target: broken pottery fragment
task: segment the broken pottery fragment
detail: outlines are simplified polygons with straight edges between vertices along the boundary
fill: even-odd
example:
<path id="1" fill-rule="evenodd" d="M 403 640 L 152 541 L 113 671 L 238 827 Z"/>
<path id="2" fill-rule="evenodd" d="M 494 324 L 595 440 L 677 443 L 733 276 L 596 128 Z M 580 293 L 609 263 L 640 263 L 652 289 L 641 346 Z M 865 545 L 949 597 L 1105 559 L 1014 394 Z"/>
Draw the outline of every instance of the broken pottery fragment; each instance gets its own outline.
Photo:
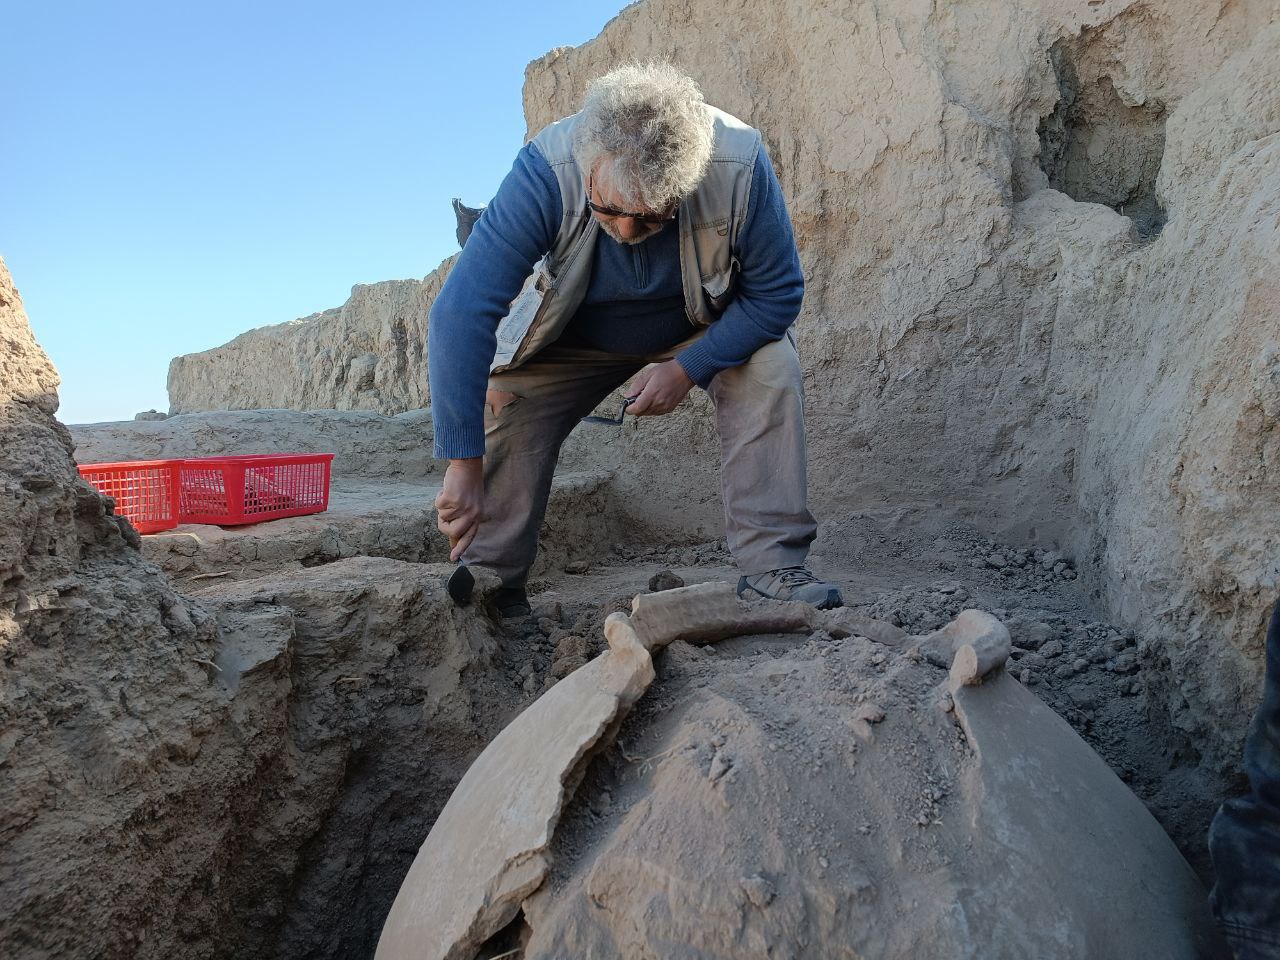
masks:
<path id="1" fill-rule="evenodd" d="M 655 678 L 651 658 L 622 613 L 610 616 L 608 650 L 558 683 L 506 727 L 477 758 L 453 793 L 418 854 L 389 912 L 375 955 L 378 960 L 458 960 L 472 957 L 480 945 L 514 918 L 524 898 L 541 884 L 551 863 L 547 849 L 564 805 L 593 748 L 599 748 Z"/>
<path id="2" fill-rule="evenodd" d="M 983 611 L 967 608 L 944 627 L 920 639 L 916 648 L 927 661 L 937 666 L 950 669 L 959 662 L 952 679 L 954 683 L 969 684 L 980 682 L 981 678 L 1006 662 L 1012 648 L 1009 632 L 997 618 Z M 960 655 L 965 648 L 971 648 L 964 655 Z"/>
<path id="3" fill-rule="evenodd" d="M 633 600 L 631 622 L 646 649 L 652 652 L 678 639 L 697 645 L 703 645 L 731 637 L 754 634 L 807 632 L 811 629 L 816 611 L 806 604 L 769 601 L 746 602 L 738 599 L 729 583 L 712 582 L 638 596 Z"/>
<path id="4" fill-rule="evenodd" d="M 955 714 L 978 761 L 973 824 L 976 835 L 999 840 L 980 853 L 988 868 L 985 901 L 1004 904 L 1010 916 L 1031 917 L 1035 908 L 1034 887 L 1017 877 L 1029 861 L 1052 865 L 1059 876 L 1079 880 L 1053 886 L 1054 912 L 1076 920 L 1064 933 L 1063 953 L 1093 957 L 1141 957 L 1188 960 L 1228 957 L 1210 913 L 1205 893 L 1196 875 L 1147 808 L 1062 718 L 1005 672 L 999 670 L 980 686 L 960 685 L 953 692 Z M 1019 934 L 1029 948 L 1019 956 L 1046 955 L 1028 946 L 1038 933 L 1030 929 Z M 1107 923 L 1119 906 L 1131 916 L 1128 924 Z"/>

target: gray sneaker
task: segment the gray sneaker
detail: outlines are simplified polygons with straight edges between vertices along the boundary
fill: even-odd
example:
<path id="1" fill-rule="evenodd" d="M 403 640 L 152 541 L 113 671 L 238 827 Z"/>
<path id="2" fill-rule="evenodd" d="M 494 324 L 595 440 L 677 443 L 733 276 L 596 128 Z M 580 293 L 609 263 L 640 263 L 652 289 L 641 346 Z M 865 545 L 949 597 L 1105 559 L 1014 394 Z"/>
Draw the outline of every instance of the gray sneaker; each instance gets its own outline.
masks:
<path id="1" fill-rule="evenodd" d="M 806 602 L 820 609 L 830 609 L 843 606 L 843 600 L 839 589 L 835 584 L 821 581 L 804 567 L 790 567 L 770 571 L 757 575 L 740 577 L 737 588 L 737 595 L 748 599 L 753 595 L 780 600 Z"/>

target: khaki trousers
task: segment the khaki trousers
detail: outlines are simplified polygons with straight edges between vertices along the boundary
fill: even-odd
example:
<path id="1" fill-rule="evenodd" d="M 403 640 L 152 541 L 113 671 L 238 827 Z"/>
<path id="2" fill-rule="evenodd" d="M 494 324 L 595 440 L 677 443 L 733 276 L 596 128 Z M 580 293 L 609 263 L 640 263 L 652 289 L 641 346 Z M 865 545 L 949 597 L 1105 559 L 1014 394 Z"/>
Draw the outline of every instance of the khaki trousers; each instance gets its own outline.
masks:
<path id="1" fill-rule="evenodd" d="M 626 356 L 585 349 L 547 347 L 517 369 L 490 376 L 489 390 L 515 395 L 506 405 L 485 404 L 485 518 L 462 558 L 465 564 L 483 565 L 497 572 L 505 586 L 523 588 L 536 555 L 539 534 L 561 445 L 581 419 L 648 363 L 671 358 L 692 339 L 656 356 Z M 715 407 L 721 447 L 721 478 L 728 547 L 744 576 L 804 563 L 817 526 L 806 504 L 806 458 L 802 374 L 791 334 L 758 350 L 745 364 L 719 372 L 707 389 Z"/>

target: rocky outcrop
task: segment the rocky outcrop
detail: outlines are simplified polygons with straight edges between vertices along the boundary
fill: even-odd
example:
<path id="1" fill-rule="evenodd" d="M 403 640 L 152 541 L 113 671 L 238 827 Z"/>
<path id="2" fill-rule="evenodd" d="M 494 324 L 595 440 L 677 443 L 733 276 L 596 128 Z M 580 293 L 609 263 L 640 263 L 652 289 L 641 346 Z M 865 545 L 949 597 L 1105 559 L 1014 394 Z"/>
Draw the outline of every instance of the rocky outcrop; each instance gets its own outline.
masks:
<path id="1" fill-rule="evenodd" d="M 246 583 L 222 583 L 197 598 L 180 595 L 139 551 L 139 537 L 75 471 L 70 434 L 55 420 L 57 375 L 31 334 L 18 294 L 0 260 L 0 764 L 0 943 L 6 956 L 25 958 L 176 958 L 368 955 L 411 853 L 470 761 L 501 725 L 512 683 L 505 676 L 502 695 L 481 669 L 493 659 L 491 624 L 481 614 L 457 611 L 443 590 L 446 568 L 360 557 Z M 314 845 L 327 853 L 309 860 Z"/>
<path id="2" fill-rule="evenodd" d="M 155 421 L 71 425 L 68 429 L 75 446 L 76 461 L 83 464 L 135 460 L 257 454 L 317 452 L 334 453 L 333 470 L 334 474 L 394 481 L 426 478 L 438 472 L 438 465 L 431 455 L 432 422 L 429 410 L 414 410 L 391 417 L 365 411 L 257 409 L 186 414 Z"/>
<path id="3" fill-rule="evenodd" d="M 575 109 L 588 80 L 625 59 L 669 58 L 697 77 L 710 101 L 760 126 L 786 192 L 807 276 L 806 306 L 797 327 L 808 387 L 812 490 L 828 529 L 853 512 L 920 529 L 963 520 L 1000 539 L 1063 549 L 1074 559 L 1101 613 L 1164 640 L 1150 666 L 1162 679 L 1168 716 L 1212 765 L 1230 763 L 1257 693 L 1263 620 L 1280 576 L 1272 546 L 1280 535 L 1278 449 L 1280 267 L 1280 2 L 1106 0 L 1085 5 L 1036 0 L 834 5 L 768 0 L 746 7 L 649 0 L 627 7 L 592 43 L 553 51 L 528 67 L 524 94 L 529 133 Z M 268 353 L 287 400 L 220 385 L 237 381 L 233 363 L 212 362 L 180 364 L 171 379 L 175 409 L 255 404 L 405 409 L 423 399 L 421 365 L 403 385 L 386 380 L 403 352 L 335 319 L 253 333 L 228 359 L 251 365 Z M 674 491 L 650 478 L 678 473 L 690 504 L 672 533 L 717 525 L 716 443 L 705 398 L 695 397 L 680 414 L 624 429 L 616 484 L 632 515 L 661 530 Z"/>
<path id="4" fill-rule="evenodd" d="M 170 413 L 268 408 L 360 410 L 395 413 L 427 407 L 426 322 L 429 306 L 448 274 L 448 262 L 422 280 L 400 280 L 354 286 L 344 306 L 286 323 L 252 330 L 215 349 L 173 359 L 168 376 Z"/>

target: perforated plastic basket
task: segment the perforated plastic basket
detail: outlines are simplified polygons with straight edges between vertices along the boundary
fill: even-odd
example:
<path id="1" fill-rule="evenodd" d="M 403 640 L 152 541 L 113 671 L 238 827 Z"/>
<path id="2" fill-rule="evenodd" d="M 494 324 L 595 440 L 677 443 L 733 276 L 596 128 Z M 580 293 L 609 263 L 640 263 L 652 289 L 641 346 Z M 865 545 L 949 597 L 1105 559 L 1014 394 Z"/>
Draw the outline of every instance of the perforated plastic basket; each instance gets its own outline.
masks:
<path id="1" fill-rule="evenodd" d="M 323 512 L 328 506 L 332 454 L 272 454 L 186 459 L 180 462 L 179 520 L 183 523 L 234 525 L 250 524 L 272 519 Z"/>
<path id="2" fill-rule="evenodd" d="M 141 534 L 146 534 L 172 529 L 178 525 L 179 479 L 180 460 L 156 460 L 90 464 L 80 465 L 79 470 L 82 477 L 102 493 L 114 498 L 116 513 L 127 518 Z"/>

